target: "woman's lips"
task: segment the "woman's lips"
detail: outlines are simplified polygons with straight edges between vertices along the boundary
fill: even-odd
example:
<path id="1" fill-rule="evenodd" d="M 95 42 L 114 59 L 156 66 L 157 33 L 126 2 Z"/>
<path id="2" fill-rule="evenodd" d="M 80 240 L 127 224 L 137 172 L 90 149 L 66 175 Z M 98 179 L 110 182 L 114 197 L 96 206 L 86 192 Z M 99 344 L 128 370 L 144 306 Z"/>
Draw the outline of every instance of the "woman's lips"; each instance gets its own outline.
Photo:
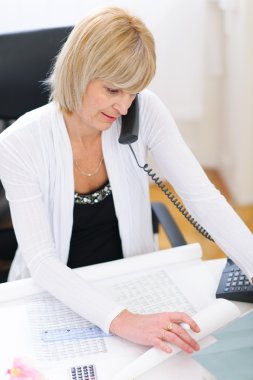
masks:
<path id="1" fill-rule="evenodd" d="M 107 120 L 112 122 L 116 120 L 117 118 L 117 116 L 113 116 L 106 114 L 103 112 L 101 112 L 102 114 Z"/>

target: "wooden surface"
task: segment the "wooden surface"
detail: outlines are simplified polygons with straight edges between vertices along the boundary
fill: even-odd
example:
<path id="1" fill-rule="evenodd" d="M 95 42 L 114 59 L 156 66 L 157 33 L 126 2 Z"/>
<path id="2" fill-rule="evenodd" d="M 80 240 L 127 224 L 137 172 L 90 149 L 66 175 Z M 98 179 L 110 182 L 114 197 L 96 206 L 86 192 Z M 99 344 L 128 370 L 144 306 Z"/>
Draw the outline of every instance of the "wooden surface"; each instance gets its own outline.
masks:
<path id="1" fill-rule="evenodd" d="M 225 255 L 218 246 L 214 243 L 209 241 L 200 235 L 187 221 L 171 203 L 161 191 L 157 187 L 156 185 L 151 185 L 150 189 L 151 195 L 151 200 L 156 201 L 160 201 L 164 203 L 168 208 L 175 219 L 187 242 L 192 243 L 198 242 L 202 245 L 203 255 L 204 259 L 211 259 L 225 257 Z M 241 206 L 234 204 L 231 200 L 229 193 L 217 171 L 213 170 L 206 170 L 207 175 L 214 184 L 221 192 L 244 221 L 253 233 L 253 205 Z M 161 230 L 159 233 L 159 238 L 160 248 L 163 249 L 170 247 L 170 244 L 163 231 Z M 171 189 L 169 185 L 167 187 Z"/>

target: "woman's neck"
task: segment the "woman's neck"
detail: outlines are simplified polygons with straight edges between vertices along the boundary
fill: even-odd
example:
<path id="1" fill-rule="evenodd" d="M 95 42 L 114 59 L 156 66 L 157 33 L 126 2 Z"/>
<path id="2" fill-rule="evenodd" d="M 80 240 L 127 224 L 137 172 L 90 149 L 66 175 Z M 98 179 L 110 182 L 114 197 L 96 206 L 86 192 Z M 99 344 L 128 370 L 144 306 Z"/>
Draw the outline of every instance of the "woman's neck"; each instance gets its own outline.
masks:
<path id="1" fill-rule="evenodd" d="M 81 120 L 77 113 L 71 113 L 63 112 L 63 116 L 64 120 L 69 136 L 72 142 L 73 141 L 78 142 L 85 141 L 87 145 L 97 141 L 100 137 L 101 136 L 101 132 L 84 124 Z"/>

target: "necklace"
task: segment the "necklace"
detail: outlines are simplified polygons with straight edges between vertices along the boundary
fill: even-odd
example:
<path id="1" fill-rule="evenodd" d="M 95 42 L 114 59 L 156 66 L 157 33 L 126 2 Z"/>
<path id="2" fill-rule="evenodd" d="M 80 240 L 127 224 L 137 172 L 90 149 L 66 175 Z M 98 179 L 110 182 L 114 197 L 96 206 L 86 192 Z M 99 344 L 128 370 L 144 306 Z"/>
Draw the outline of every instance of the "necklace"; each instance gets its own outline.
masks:
<path id="1" fill-rule="evenodd" d="M 88 173 L 90 172 L 86 172 L 82 171 L 82 170 L 79 166 L 75 160 L 74 159 L 74 164 L 79 171 L 83 176 L 87 176 L 90 177 L 96 175 L 99 171 L 104 159 L 102 154 L 102 156 L 97 168 L 96 167 L 95 171 Z"/>

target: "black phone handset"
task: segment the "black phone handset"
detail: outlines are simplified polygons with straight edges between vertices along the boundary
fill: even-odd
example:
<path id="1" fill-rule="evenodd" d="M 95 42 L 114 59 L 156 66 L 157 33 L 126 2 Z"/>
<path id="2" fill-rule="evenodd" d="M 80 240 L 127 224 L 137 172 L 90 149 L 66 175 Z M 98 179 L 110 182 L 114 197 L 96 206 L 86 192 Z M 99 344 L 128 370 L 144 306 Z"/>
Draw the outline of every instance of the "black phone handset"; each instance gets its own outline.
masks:
<path id="1" fill-rule="evenodd" d="M 188 221 L 197 231 L 210 241 L 214 241 L 210 234 L 193 218 L 184 206 L 159 178 L 153 170 L 149 167 L 147 163 L 141 166 L 138 161 L 134 151 L 130 144 L 138 140 L 139 119 L 138 95 L 137 95 L 128 111 L 126 115 L 122 116 L 122 124 L 121 131 L 119 139 L 119 143 L 124 144 L 128 144 L 138 166 L 145 171 L 148 175 L 160 189 Z"/>

